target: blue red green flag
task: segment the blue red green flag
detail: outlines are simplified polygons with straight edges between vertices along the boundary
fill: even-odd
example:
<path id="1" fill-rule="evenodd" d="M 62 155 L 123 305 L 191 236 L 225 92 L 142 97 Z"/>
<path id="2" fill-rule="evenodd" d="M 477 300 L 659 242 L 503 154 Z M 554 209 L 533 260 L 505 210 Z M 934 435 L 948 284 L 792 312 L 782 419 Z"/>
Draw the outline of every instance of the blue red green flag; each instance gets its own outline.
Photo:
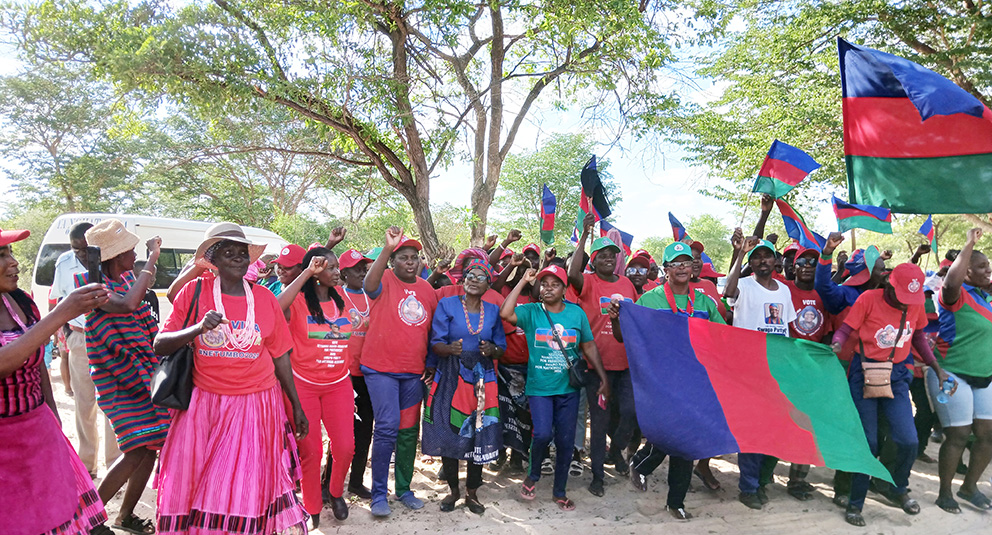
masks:
<path id="1" fill-rule="evenodd" d="M 554 230 L 557 202 L 555 197 L 546 184 L 544 184 L 543 189 L 540 214 L 541 226 L 540 237 L 542 242 L 550 246 L 554 241 Z"/>
<path id="2" fill-rule="evenodd" d="M 605 195 L 605 191 L 598 173 L 595 154 L 583 168 L 580 177 L 581 186 L 580 199 L 580 204 L 577 215 L 575 227 L 572 238 L 573 243 L 577 243 L 582 230 L 583 220 L 587 214 L 593 213 L 596 221 L 600 221 L 610 216 L 612 212 Z"/>
<path id="3" fill-rule="evenodd" d="M 844 232 L 856 228 L 887 234 L 892 234 L 892 218 L 890 210 L 882 207 L 847 203 L 833 196 L 832 201 L 832 206 L 838 222 L 839 231 Z"/>
<path id="4" fill-rule="evenodd" d="M 933 254 L 937 255 L 938 252 L 935 229 L 932 219 L 932 213 L 922 225 L 918 232 L 927 238 Z"/>
<path id="5" fill-rule="evenodd" d="M 670 223 L 672 227 L 674 240 L 677 241 L 683 241 L 687 238 L 691 240 L 688 235 L 685 228 L 671 212 L 668 213 L 669 217 Z"/>
<path id="6" fill-rule="evenodd" d="M 615 229 L 618 231 L 621 237 L 622 247 L 627 258 L 631 256 L 631 249 L 633 236 L 617 228 L 613 225 L 604 220 L 600 222 L 600 236 L 605 238 L 610 230 Z"/>
<path id="7" fill-rule="evenodd" d="M 849 385 L 841 363 L 827 345 L 752 331 L 626 303 L 620 306 L 620 322 L 631 372 L 638 423 L 645 437 L 664 452 L 691 460 L 737 452 L 764 453 L 793 463 L 826 466 L 838 470 L 868 474 L 891 482 L 888 470 L 871 454 L 861 421 L 850 394 Z"/>
<path id="8" fill-rule="evenodd" d="M 819 168 L 820 164 L 802 150 L 775 139 L 760 169 L 752 190 L 753 192 L 764 193 L 779 198 L 789 192 L 805 178 L 811 172 Z"/>
<path id="9" fill-rule="evenodd" d="M 809 229 L 800 215 L 793 209 L 789 203 L 782 199 L 777 199 L 776 203 L 783 218 L 783 220 L 788 236 L 796 241 L 804 248 L 821 251 L 826 242 L 825 238 Z"/>

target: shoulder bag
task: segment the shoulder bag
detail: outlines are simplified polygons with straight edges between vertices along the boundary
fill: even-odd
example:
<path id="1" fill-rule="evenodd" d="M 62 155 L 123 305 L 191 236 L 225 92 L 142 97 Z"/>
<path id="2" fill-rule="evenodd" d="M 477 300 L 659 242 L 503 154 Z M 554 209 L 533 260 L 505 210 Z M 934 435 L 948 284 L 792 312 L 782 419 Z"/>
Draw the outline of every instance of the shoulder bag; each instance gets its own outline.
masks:
<path id="1" fill-rule="evenodd" d="M 551 331 L 558 346 L 562 352 L 566 362 L 568 373 L 569 386 L 576 389 L 581 389 L 585 387 L 587 380 L 588 365 L 584 358 L 577 354 L 575 359 L 570 359 L 563 343 L 555 327 L 555 324 L 546 308 L 542 304 L 541 306 L 551 327 Z"/>
<path id="2" fill-rule="evenodd" d="M 194 345 L 192 340 L 171 354 L 160 358 L 158 366 L 153 374 L 151 390 L 153 404 L 165 408 L 181 410 L 187 410 L 191 400 L 193 384 L 192 375 L 194 364 Z M 197 280 L 192 300 L 183 325 L 183 329 L 189 326 L 190 318 L 198 308 L 198 300 L 201 290 L 202 280 Z"/>
<path id="3" fill-rule="evenodd" d="M 859 342 L 861 353 L 861 360 L 864 378 L 863 395 L 864 399 L 879 398 L 894 398 L 891 386 L 891 378 L 894 354 L 904 329 L 908 310 L 902 312 L 899 328 L 892 350 L 887 360 L 883 361 L 870 360 L 865 357 L 863 343 Z"/>

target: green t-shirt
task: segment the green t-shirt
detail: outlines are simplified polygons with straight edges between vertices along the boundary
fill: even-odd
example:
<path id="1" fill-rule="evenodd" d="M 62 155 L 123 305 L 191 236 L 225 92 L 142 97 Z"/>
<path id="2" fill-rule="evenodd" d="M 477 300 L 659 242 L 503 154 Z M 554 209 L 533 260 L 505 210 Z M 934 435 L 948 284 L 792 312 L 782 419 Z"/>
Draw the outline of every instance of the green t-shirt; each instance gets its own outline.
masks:
<path id="1" fill-rule="evenodd" d="M 716 303 L 701 290 L 696 288 L 693 303 L 693 313 L 691 317 L 699 318 L 722 324 L 726 323 L 720 313 Z M 671 310 L 665 292 L 665 284 L 654 288 L 641 296 L 637 301 L 637 305 L 658 310 Z M 674 296 L 678 309 L 686 310 L 688 303 L 688 295 L 681 295 L 675 294 Z"/>
<path id="2" fill-rule="evenodd" d="M 515 307 L 517 326 L 524 331 L 529 349 L 528 372 L 525 393 L 530 396 L 551 396 L 571 393 L 577 391 L 569 386 L 565 355 L 559 350 L 541 303 L 529 303 Z M 593 340 L 593 336 L 587 316 L 579 306 L 567 302 L 562 312 L 550 314 L 570 360 L 574 360 L 582 355 L 579 344 Z"/>

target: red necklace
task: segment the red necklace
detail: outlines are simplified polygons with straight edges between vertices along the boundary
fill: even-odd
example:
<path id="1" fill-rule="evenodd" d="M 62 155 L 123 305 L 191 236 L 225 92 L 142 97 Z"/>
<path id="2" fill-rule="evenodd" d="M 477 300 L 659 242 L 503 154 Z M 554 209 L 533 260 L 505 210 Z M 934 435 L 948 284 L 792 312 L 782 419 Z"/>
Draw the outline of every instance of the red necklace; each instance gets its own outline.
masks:
<path id="1" fill-rule="evenodd" d="M 460 297 L 462 303 L 465 322 L 468 330 L 470 334 L 475 335 L 480 334 L 483 328 L 485 320 L 484 311 L 485 310 L 484 303 L 480 301 L 480 317 L 477 329 L 473 329 L 470 320 L 464 296 Z"/>
<path id="2" fill-rule="evenodd" d="M 683 312 L 690 317 L 693 316 L 694 309 L 692 295 L 694 292 L 690 284 L 688 295 L 687 293 L 688 302 L 685 310 L 679 309 L 676 302 L 673 290 L 671 288 L 670 284 L 666 283 L 665 282 L 664 287 L 666 298 L 671 309 L 678 313 Z"/>

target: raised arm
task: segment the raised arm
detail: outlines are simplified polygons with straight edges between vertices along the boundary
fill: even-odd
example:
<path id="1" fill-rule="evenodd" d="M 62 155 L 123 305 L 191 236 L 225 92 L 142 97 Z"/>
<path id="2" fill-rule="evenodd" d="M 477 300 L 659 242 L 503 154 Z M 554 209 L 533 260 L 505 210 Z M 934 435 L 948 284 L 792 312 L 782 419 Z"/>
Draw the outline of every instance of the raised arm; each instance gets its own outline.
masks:
<path id="1" fill-rule="evenodd" d="M 286 315 L 288 321 L 289 310 L 298 294 L 307 280 L 326 269 L 327 261 L 326 257 L 320 256 L 314 256 L 311 260 L 309 264 L 291 284 L 284 288 L 277 298 L 280 307 Z"/>
<path id="2" fill-rule="evenodd" d="M 961 287 L 966 278 L 970 266 L 975 244 L 982 237 L 983 233 L 982 229 L 978 228 L 972 228 L 967 233 L 967 241 L 949 268 L 942 287 L 940 300 L 945 304 L 950 305 L 955 304 L 960 297 Z"/>
<path id="3" fill-rule="evenodd" d="M 170 303 L 173 303 L 180 290 L 190 281 L 194 280 L 207 271 L 207 269 L 193 262 L 186 266 L 175 280 L 169 286 L 166 296 Z"/>
<path id="4" fill-rule="evenodd" d="M 403 229 L 396 226 L 390 226 L 385 233 L 385 238 L 383 250 L 369 268 L 363 283 L 363 287 L 367 295 L 373 298 L 377 298 L 383 274 L 388 267 L 389 257 L 400 243 L 403 235 Z"/>
<path id="5" fill-rule="evenodd" d="M 499 293 L 505 285 L 510 274 L 514 269 L 524 265 L 525 258 L 522 253 L 515 253 L 511 258 L 508 264 L 498 275 L 491 285 L 491 289 Z"/>
<path id="6" fill-rule="evenodd" d="M 517 301 L 521 293 L 526 285 L 536 280 L 537 271 L 532 268 L 527 270 L 521 279 L 504 301 L 500 307 L 500 318 L 515 327 L 517 323 L 517 317 L 515 310 Z"/>
<path id="7" fill-rule="evenodd" d="M 325 244 L 325 248 L 332 250 L 337 245 L 342 242 L 345 238 L 347 231 L 344 227 L 339 226 L 332 229 L 329 234 L 328 238 Z"/>
<path id="8" fill-rule="evenodd" d="M 724 293 L 724 297 L 736 299 L 739 295 L 738 282 L 741 275 L 741 268 L 743 260 L 747 253 L 756 246 L 761 241 L 755 236 L 750 236 L 745 241 L 740 228 L 736 228 L 731 239 L 732 246 L 736 254 L 736 258 L 728 274 Z"/>
<path id="9" fill-rule="evenodd" d="M 520 230 L 516 229 L 511 229 L 507 234 L 507 235 L 500 245 L 493 249 L 489 257 L 490 266 L 496 266 L 501 258 L 502 254 L 508 246 L 522 238 L 522 234 Z"/>
<path id="10" fill-rule="evenodd" d="M 767 194 L 762 194 L 759 204 L 760 208 L 760 215 L 752 235 L 755 236 L 760 237 L 764 236 L 765 226 L 773 206 L 774 206 L 774 198 Z"/>
<path id="11" fill-rule="evenodd" d="M 150 253 L 144 269 L 140 271 L 134 283 L 124 296 L 111 292 L 107 303 L 100 307 L 103 311 L 119 314 L 130 314 L 137 310 L 155 278 L 155 266 L 160 254 L 161 238 L 157 236 L 145 242 Z"/>
<path id="12" fill-rule="evenodd" d="M 581 262 L 585 249 L 585 245 L 595 221 L 595 216 L 591 213 L 586 215 L 583 221 L 583 230 L 580 236 L 570 264 L 568 268 L 568 282 L 575 290 L 577 294 L 581 294 L 584 282 Z"/>

